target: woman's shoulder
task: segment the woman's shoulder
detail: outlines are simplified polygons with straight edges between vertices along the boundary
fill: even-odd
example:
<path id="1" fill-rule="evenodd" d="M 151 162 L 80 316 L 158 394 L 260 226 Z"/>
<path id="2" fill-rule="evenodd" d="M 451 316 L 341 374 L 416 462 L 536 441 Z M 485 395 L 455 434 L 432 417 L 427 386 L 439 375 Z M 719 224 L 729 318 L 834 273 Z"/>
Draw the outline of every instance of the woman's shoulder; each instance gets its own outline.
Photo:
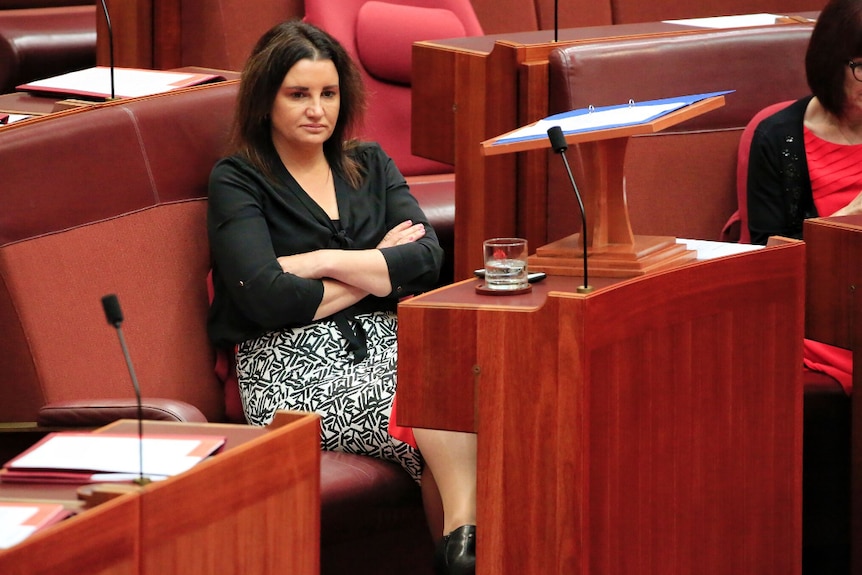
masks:
<path id="1" fill-rule="evenodd" d="M 758 132 L 765 133 L 772 132 L 776 130 L 786 131 L 789 130 L 801 132 L 806 108 L 813 97 L 809 95 L 792 102 L 788 105 L 763 119 L 756 128 Z"/>
<path id="2" fill-rule="evenodd" d="M 347 153 L 353 157 L 359 164 L 367 165 L 371 163 L 386 162 L 390 160 L 390 158 L 378 143 L 374 141 L 353 141 L 347 149 Z"/>
<path id="3" fill-rule="evenodd" d="M 211 184 L 221 181 L 249 181 L 257 183 L 266 181 L 266 177 L 257 166 L 243 156 L 235 154 L 223 157 L 216 161 L 210 173 L 210 180 Z"/>
<path id="4" fill-rule="evenodd" d="M 222 157 L 217 160 L 212 169 L 212 173 L 219 173 L 243 171 L 252 169 L 251 163 L 240 155 L 235 154 Z"/>

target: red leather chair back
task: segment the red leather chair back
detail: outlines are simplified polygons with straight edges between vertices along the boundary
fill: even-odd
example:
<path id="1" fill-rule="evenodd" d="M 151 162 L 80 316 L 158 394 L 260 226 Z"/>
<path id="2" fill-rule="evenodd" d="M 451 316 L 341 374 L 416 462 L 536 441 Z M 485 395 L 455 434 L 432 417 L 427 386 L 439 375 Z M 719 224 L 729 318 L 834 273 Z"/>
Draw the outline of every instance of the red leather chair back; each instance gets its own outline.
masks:
<path id="1" fill-rule="evenodd" d="M 361 138 L 379 142 L 405 176 L 452 172 L 451 166 L 412 155 L 410 150 L 411 132 L 411 94 L 410 87 L 412 43 L 417 41 L 479 35 L 484 33 L 469 0 L 388 0 L 384 2 L 373 0 L 305 0 L 305 20 L 324 29 L 341 42 L 360 67 L 369 95 L 369 103 Z"/>

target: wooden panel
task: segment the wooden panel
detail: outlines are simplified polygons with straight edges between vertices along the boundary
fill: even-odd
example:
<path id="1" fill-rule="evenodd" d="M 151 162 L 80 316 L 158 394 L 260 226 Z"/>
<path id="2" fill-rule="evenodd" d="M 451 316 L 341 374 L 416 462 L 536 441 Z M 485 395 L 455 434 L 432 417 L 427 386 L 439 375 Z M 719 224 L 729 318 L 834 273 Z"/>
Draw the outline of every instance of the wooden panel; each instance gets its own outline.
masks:
<path id="1" fill-rule="evenodd" d="M 843 217 L 806 220 L 804 224 L 804 236 L 810 252 L 807 267 L 807 285 L 808 301 L 806 319 L 806 337 L 848 349 L 854 349 L 854 343 L 858 343 L 860 325 L 853 325 L 854 311 L 859 304 L 857 291 L 862 289 L 862 216 Z"/>
<path id="2" fill-rule="evenodd" d="M 0 552 L 0 572 L 4 575 L 213 575 L 242 573 L 246 575 L 318 575 L 320 566 L 320 479 L 319 416 L 300 412 L 279 412 L 270 430 L 244 425 L 208 424 L 144 421 L 144 433 L 168 434 L 175 433 L 222 435 L 228 439 L 224 451 L 182 474 L 127 493 L 36 534 L 11 549 Z M 75 485 L 6 485 L 0 487 L 0 496 L 17 499 L 56 500 L 75 508 Z M 96 432 L 137 432 L 137 421 L 123 419 Z"/>
<path id="3" fill-rule="evenodd" d="M 22 543 L 5 551 L 0 550 L 0 572 L 4 575 L 76 575 L 80 574 L 105 575 L 134 575 L 138 574 L 140 498 L 131 494 L 103 504 L 97 508 L 59 523 L 33 535 Z"/>
<path id="4" fill-rule="evenodd" d="M 412 81 L 411 92 L 420 91 L 424 97 L 412 100 L 412 112 L 411 149 L 414 154 L 445 163 L 454 164 L 454 145 L 455 136 L 454 127 L 455 104 L 454 98 L 456 78 L 454 74 L 423 74 L 416 74 Z M 413 65 L 416 70 L 455 70 L 456 52 L 445 47 L 438 47 L 432 42 L 421 42 L 414 45 L 413 52 Z"/>
<path id="5" fill-rule="evenodd" d="M 526 238 L 533 251 L 539 246 L 548 243 L 547 225 L 548 185 L 548 158 L 550 154 L 545 150 L 526 152 L 517 156 L 517 194 L 516 199 L 517 221 L 517 236 Z M 547 116 L 548 108 L 548 66 L 546 61 L 528 62 L 521 65 L 519 72 L 519 98 L 520 102 L 518 125 L 523 126 L 537 121 Z M 529 86 L 546 88 L 544 90 L 528 89 Z"/>
<path id="6" fill-rule="evenodd" d="M 862 215 L 851 216 L 808 219 L 804 223 L 804 236 L 808 249 L 807 269 L 806 337 L 853 351 L 853 365 L 862 365 L 862 305 L 859 292 L 862 285 Z M 862 371 L 857 367 L 853 372 L 853 384 L 854 392 L 851 396 L 851 411 L 857 414 L 851 422 L 851 572 L 855 575 L 862 575 L 862 479 L 862 416 L 862 394 L 855 391 L 862 388 Z"/>
<path id="7" fill-rule="evenodd" d="M 153 48 L 154 29 L 153 10 L 153 0 L 106 0 L 113 30 L 114 62 L 117 67 L 154 68 Z M 97 64 L 103 66 L 110 65 L 110 43 L 104 16 L 101 12 L 101 3 L 97 2 L 98 7 L 97 22 Z"/>
<path id="8" fill-rule="evenodd" d="M 399 356 L 399 409 L 421 409 L 413 390 L 425 386 L 426 369 L 436 371 L 435 393 L 445 395 L 463 382 L 468 350 L 475 350 L 477 429 L 479 442 L 478 523 L 483 526 L 477 549 L 477 574 L 674 575 L 798 574 L 801 570 L 801 456 L 802 394 L 800 369 L 804 289 L 804 245 L 798 242 L 737 256 L 693 264 L 631 280 L 617 281 L 598 278 L 590 295 L 572 293 L 580 278 L 549 277 L 526 296 L 484 297 L 473 293 L 474 281 L 460 283 L 401 303 L 399 344 L 418 336 L 410 332 L 418 325 L 423 336 L 442 332 L 455 313 L 460 319 L 458 338 L 440 338 L 434 345 L 435 365 L 409 366 L 415 358 L 406 352 Z"/>
<path id="9" fill-rule="evenodd" d="M 153 38 L 153 68 L 164 70 L 178 68 L 184 65 L 182 50 L 182 39 L 183 33 L 181 16 L 182 12 L 181 0 L 153 0 L 152 14 L 153 24 L 152 28 Z M 193 62 L 194 65 L 207 66 L 205 62 Z"/>
<path id="10" fill-rule="evenodd" d="M 307 416 L 266 434 L 263 441 L 250 442 L 200 464 L 188 472 L 161 484 L 152 484 L 143 494 L 141 506 L 143 555 L 141 574 L 148 575 L 179 573 L 186 575 L 229 575 L 237 573 L 267 575 L 318 575 L 319 569 L 320 513 L 319 424 L 316 416 Z"/>

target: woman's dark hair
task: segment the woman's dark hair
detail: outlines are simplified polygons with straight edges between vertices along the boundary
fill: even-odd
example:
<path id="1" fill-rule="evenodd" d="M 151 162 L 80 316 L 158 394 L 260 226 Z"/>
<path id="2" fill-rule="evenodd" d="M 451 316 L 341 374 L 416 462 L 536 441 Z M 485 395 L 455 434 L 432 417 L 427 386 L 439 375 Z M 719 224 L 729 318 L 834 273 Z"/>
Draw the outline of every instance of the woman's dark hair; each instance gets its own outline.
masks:
<path id="1" fill-rule="evenodd" d="M 846 102 L 846 95 L 844 89 L 845 76 L 849 61 L 862 55 L 862 0 L 831 0 L 820 13 L 810 39 L 805 60 L 807 80 L 813 94 L 827 111 L 836 116 L 842 116 Z"/>
<path id="2" fill-rule="evenodd" d="M 272 144 L 270 113 L 277 94 L 288 71 L 300 60 L 332 60 L 339 76 L 340 112 L 332 134 L 323 146 L 325 155 L 331 167 L 354 186 L 359 186 L 361 175 L 358 165 L 345 152 L 352 144 L 352 134 L 361 121 L 365 106 L 365 89 L 358 69 L 340 43 L 318 27 L 298 20 L 291 20 L 274 26 L 259 39 L 243 69 L 236 107 L 232 137 L 233 152 L 243 156 L 270 178 L 274 178 L 274 170 L 270 163 Z"/>

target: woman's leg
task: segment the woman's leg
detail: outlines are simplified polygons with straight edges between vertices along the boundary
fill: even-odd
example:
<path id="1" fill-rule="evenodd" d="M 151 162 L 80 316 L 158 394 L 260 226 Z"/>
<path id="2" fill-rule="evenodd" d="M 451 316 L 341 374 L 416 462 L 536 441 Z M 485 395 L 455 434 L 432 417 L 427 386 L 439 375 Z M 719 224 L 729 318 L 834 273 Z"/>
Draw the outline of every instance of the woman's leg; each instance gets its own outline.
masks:
<path id="1" fill-rule="evenodd" d="M 413 428 L 416 443 L 428 469 L 433 475 L 432 481 L 437 485 L 443 510 L 442 533 L 434 535 L 438 537 L 448 533 L 463 525 L 476 525 L 476 434 L 417 428 Z"/>
<path id="2" fill-rule="evenodd" d="M 421 490 L 425 515 L 432 539 L 436 542 L 440 539 L 444 524 L 442 500 L 433 473 L 429 467 L 424 466 L 421 477 Z"/>

